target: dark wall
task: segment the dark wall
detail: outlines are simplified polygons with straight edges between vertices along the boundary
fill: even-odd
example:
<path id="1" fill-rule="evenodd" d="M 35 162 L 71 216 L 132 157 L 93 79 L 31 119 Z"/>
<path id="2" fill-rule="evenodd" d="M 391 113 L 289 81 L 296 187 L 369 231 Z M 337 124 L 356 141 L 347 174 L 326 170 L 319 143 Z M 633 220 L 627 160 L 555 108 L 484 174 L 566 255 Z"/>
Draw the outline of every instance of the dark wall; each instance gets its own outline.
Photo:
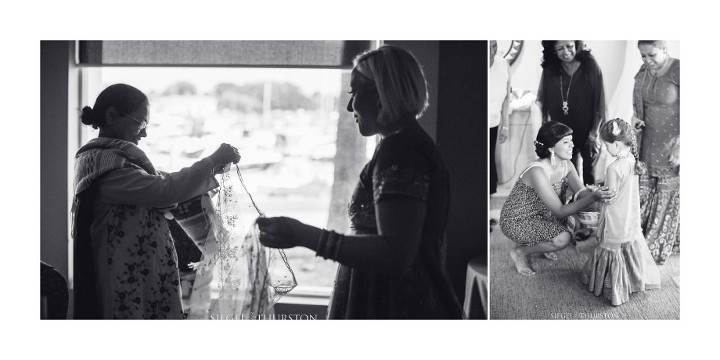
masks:
<path id="1" fill-rule="evenodd" d="M 67 279 L 68 275 L 68 192 L 68 115 L 70 60 L 72 56 L 73 43 L 69 41 L 40 41 L 40 74 L 41 87 L 40 102 L 41 121 L 40 132 L 40 208 L 41 260 L 53 266 Z"/>
<path id="2" fill-rule="evenodd" d="M 439 41 L 439 63 L 437 140 L 439 150 L 451 176 L 451 200 L 450 211 L 446 233 L 447 243 L 447 266 L 458 296 L 463 302 L 465 286 L 466 267 L 470 259 L 481 256 L 483 262 L 487 264 L 487 232 L 488 228 L 487 203 L 487 41 Z"/>
<path id="3" fill-rule="evenodd" d="M 437 141 L 437 120 L 438 79 L 439 41 L 408 41 L 388 40 L 383 43 L 399 46 L 413 53 L 422 66 L 423 72 L 427 80 L 429 96 L 429 107 L 418 121 L 423 128 L 433 139 Z"/>

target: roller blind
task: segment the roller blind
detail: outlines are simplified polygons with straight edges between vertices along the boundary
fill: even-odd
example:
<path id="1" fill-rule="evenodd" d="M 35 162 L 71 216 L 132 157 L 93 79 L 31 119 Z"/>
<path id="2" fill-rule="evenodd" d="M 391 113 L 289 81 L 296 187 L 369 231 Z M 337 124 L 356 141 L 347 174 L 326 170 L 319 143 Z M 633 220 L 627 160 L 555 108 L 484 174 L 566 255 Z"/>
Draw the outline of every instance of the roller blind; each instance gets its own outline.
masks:
<path id="1" fill-rule="evenodd" d="M 78 41 L 78 64 L 90 66 L 221 66 L 337 68 L 344 69 L 352 67 L 352 59 L 358 54 L 370 48 L 374 42 L 357 40 L 349 41 L 332 40 L 328 41 L 86 41 Z"/>

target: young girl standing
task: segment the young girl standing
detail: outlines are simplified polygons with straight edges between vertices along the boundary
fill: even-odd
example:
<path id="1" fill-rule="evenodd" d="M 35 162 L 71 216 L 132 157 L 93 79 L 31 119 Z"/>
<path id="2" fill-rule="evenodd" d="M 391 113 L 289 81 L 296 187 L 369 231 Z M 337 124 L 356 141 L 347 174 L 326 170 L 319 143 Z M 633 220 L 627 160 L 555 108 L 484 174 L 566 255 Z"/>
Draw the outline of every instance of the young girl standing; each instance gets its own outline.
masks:
<path id="1" fill-rule="evenodd" d="M 615 200 L 602 206 L 598 228 L 599 244 L 586 264 L 582 276 L 582 280 L 596 296 L 605 295 L 613 305 L 619 305 L 628 301 L 631 293 L 660 287 L 660 276 L 659 271 L 650 253 L 640 226 L 639 176 L 646 171 L 644 164 L 636 160 L 637 154 L 636 136 L 629 124 L 621 119 L 614 119 L 604 123 L 600 128 L 599 132 L 609 154 L 616 159 L 606 169 L 604 185 L 617 192 Z"/>

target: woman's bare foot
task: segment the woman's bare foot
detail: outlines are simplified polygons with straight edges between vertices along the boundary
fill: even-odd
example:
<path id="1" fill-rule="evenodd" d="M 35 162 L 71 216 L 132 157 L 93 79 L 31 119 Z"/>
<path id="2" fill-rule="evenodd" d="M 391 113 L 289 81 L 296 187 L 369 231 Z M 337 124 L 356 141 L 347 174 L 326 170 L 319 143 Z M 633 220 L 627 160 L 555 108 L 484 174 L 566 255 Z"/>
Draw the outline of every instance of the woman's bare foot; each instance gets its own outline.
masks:
<path id="1" fill-rule="evenodd" d="M 558 259 L 558 255 L 553 252 L 549 252 L 547 253 L 543 253 L 543 256 L 548 259 L 552 261 L 557 261 Z"/>
<path id="2" fill-rule="evenodd" d="M 535 271 L 529 265 L 527 260 L 527 256 L 522 254 L 517 251 L 517 248 L 510 250 L 510 256 L 514 263 L 517 271 L 522 275 L 527 276 L 535 275 Z"/>

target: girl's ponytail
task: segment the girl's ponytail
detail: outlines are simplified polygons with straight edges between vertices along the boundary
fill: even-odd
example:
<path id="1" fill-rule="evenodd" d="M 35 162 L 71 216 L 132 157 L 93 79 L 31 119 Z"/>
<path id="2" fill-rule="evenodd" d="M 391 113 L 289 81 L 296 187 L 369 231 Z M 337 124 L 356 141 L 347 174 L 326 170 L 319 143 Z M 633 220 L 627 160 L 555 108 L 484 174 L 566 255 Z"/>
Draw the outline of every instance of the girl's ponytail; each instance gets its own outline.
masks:
<path id="1" fill-rule="evenodd" d="M 632 128 L 628 126 L 628 130 L 630 131 L 631 145 L 631 154 L 635 157 L 636 161 L 635 166 L 635 174 L 642 176 L 647 172 L 647 168 L 645 163 L 639 160 L 639 151 L 637 143 L 637 137 L 635 132 Z"/>
<path id="2" fill-rule="evenodd" d="M 639 151 L 637 143 L 637 138 L 635 130 L 630 125 L 630 124 L 621 119 L 617 118 L 605 122 L 600 126 L 599 133 L 601 139 L 606 142 L 613 143 L 616 141 L 620 141 L 631 148 L 631 152 L 636 160 L 634 172 L 638 175 L 642 175 L 646 173 L 647 169 L 645 164 L 639 160 Z"/>

